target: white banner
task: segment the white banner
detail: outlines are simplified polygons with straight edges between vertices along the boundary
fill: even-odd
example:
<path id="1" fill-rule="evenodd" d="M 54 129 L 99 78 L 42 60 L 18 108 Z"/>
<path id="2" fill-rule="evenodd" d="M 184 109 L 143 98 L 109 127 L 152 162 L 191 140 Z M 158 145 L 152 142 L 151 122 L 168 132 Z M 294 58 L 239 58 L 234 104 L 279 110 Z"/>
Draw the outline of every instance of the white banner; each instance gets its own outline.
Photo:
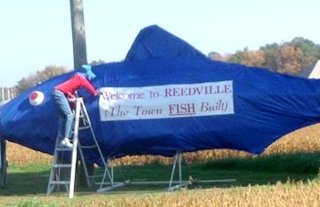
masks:
<path id="1" fill-rule="evenodd" d="M 184 117 L 205 116 L 232 114 L 234 113 L 233 94 L 233 81 L 222 81 L 220 82 L 211 82 L 192 84 L 183 84 L 165 85 L 141 87 L 105 87 L 99 89 L 102 94 L 99 101 L 100 117 L 102 121 L 130 120 L 149 119 L 176 118 Z"/>

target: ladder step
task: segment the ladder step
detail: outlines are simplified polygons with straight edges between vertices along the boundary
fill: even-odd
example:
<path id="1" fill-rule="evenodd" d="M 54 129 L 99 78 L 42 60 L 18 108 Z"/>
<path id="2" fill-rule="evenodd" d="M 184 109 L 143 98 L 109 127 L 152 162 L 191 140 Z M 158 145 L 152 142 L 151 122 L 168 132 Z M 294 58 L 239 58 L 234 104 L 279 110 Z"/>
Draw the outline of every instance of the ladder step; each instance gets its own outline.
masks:
<path id="1" fill-rule="evenodd" d="M 55 149 L 58 151 L 72 151 L 73 149 L 74 148 L 63 147 L 59 147 Z"/>
<path id="2" fill-rule="evenodd" d="M 70 181 L 50 181 L 49 184 L 70 184 Z"/>
<path id="3" fill-rule="evenodd" d="M 91 127 L 88 125 L 87 126 L 83 126 L 79 127 L 79 130 L 87 129 Z"/>
<path id="4" fill-rule="evenodd" d="M 88 149 L 97 148 L 97 145 L 87 145 L 85 146 L 81 145 L 81 149 Z"/>
<path id="5" fill-rule="evenodd" d="M 72 165 L 70 164 L 54 164 L 53 167 L 56 168 L 69 168 L 67 167 L 71 168 Z"/>
<path id="6" fill-rule="evenodd" d="M 102 178 L 104 176 L 102 175 L 90 175 L 92 176 L 89 175 L 86 177 L 91 178 Z"/>

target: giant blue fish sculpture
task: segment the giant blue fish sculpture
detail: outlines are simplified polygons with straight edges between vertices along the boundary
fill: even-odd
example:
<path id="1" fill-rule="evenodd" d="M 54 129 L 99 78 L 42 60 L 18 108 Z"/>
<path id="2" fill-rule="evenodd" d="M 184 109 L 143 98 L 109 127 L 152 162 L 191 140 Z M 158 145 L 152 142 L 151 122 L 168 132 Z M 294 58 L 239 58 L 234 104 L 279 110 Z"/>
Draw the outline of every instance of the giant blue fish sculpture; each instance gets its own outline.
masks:
<path id="1" fill-rule="evenodd" d="M 172 156 L 177 152 L 187 152 L 210 149 L 235 149 L 258 154 L 280 137 L 299 128 L 320 122 L 320 80 L 311 80 L 270 72 L 264 69 L 210 60 L 200 52 L 182 40 L 157 26 L 150 26 L 142 30 L 138 35 L 124 61 L 97 65 L 91 68 L 97 77 L 92 80 L 93 85 L 101 91 L 101 96 L 93 97 L 83 90 L 78 93 L 83 96 L 93 124 L 94 131 L 104 155 L 108 157 L 119 157 L 127 155 L 141 155 L 145 154 L 154 155 Z M 51 154 L 53 153 L 58 126 L 58 116 L 50 94 L 55 86 L 71 77 L 76 71 L 58 76 L 30 89 L 0 108 L 0 137 L 36 150 Z M 34 106 L 29 103 L 28 97 L 32 91 L 41 91 L 44 95 L 44 100 L 39 106 Z M 90 133 L 85 132 L 80 135 L 80 142 L 85 143 L 90 143 Z M 87 158 L 95 163 L 97 156 L 93 153 Z"/>

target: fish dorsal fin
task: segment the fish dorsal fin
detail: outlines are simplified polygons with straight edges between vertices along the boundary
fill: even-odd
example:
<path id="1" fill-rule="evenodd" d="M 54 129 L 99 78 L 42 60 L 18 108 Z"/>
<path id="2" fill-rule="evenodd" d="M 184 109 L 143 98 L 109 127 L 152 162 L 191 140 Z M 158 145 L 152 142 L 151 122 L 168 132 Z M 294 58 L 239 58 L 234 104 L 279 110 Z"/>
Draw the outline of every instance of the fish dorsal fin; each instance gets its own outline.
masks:
<path id="1" fill-rule="evenodd" d="M 204 56 L 202 53 L 183 40 L 163 29 L 156 25 L 152 25 L 141 30 L 137 36 L 126 56 L 125 61 L 133 61 L 151 59 L 155 59 L 153 58 L 160 59 L 162 58 L 167 59 L 172 59 L 177 57 L 181 57 Z"/>

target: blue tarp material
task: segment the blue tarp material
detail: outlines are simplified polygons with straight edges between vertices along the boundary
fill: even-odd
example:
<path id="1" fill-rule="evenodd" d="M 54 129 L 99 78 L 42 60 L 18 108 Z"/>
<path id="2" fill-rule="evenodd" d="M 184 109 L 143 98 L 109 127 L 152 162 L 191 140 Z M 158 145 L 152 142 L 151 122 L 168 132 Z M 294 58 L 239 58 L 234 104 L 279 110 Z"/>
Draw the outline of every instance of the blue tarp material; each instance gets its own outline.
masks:
<path id="1" fill-rule="evenodd" d="M 97 138 L 104 154 L 110 157 L 119 157 L 127 155 L 140 155 L 144 154 L 172 156 L 178 151 L 186 152 L 210 149 L 232 149 L 241 150 L 253 153 L 260 153 L 269 145 L 282 136 L 297 129 L 320 122 L 320 81 L 307 79 L 274 73 L 260 68 L 247 67 L 243 65 L 212 61 L 184 41 L 157 26 L 150 26 L 141 31 L 134 42 L 124 61 L 93 66 L 93 71 L 98 77 L 92 82 L 96 88 L 111 87 L 126 87 L 130 88 L 154 86 L 166 86 L 170 85 L 212 83 L 224 81 L 232 81 L 232 95 L 233 113 L 228 114 L 178 117 L 172 118 L 101 121 L 98 97 L 92 97 L 84 90 L 78 93 L 83 96 L 92 121 Z M 33 149 L 52 154 L 57 131 L 58 119 L 55 107 L 50 97 L 50 93 L 54 86 L 68 79 L 75 72 L 71 72 L 53 78 L 27 91 L 0 108 L 0 136 L 9 140 Z M 44 103 L 36 107 L 30 105 L 28 99 L 29 94 L 35 90 L 42 91 L 45 97 Z M 80 134 L 80 140 L 85 144 L 90 142 L 90 133 Z M 95 153 L 87 156 L 90 161 L 97 161 Z"/>

